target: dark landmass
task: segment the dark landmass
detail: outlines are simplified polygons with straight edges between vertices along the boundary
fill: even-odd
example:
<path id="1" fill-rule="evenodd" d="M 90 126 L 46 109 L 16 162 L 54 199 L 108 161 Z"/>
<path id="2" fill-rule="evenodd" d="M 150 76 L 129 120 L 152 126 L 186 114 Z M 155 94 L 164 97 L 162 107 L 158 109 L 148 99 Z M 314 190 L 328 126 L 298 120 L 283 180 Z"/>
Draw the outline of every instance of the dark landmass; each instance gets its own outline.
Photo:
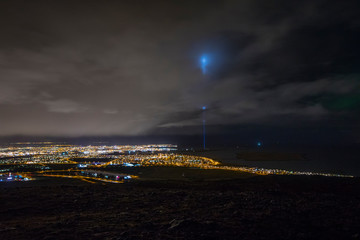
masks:
<path id="1" fill-rule="evenodd" d="M 47 169 L 58 170 L 64 170 L 74 168 L 76 167 L 76 164 L 46 164 L 42 165 L 36 164 L 0 164 L 0 169 L 6 169 L 11 172 L 31 172 L 43 170 Z"/>
<path id="2" fill-rule="evenodd" d="M 124 184 L 92 184 L 76 180 L 55 178 L 29 182 L 0 183 L 0 239 L 360 239 L 360 181 L 356 178 L 337 178 L 294 176 L 257 176 L 248 178 L 223 181 L 178 181 L 174 180 L 150 181 L 136 181 Z"/>
<path id="3" fill-rule="evenodd" d="M 105 171 L 115 172 L 119 172 L 139 176 L 141 180 L 170 180 L 193 181 L 208 181 L 229 180 L 247 178 L 252 177 L 257 175 L 252 173 L 215 169 L 205 169 L 182 167 L 170 167 L 166 166 L 162 167 L 161 166 L 139 167 L 131 167 L 111 166 L 107 166 Z"/>
<path id="4" fill-rule="evenodd" d="M 256 151 L 245 151 L 237 153 L 237 158 L 242 160 L 249 161 L 302 161 L 307 160 L 300 154 L 294 153 L 276 152 Z"/>

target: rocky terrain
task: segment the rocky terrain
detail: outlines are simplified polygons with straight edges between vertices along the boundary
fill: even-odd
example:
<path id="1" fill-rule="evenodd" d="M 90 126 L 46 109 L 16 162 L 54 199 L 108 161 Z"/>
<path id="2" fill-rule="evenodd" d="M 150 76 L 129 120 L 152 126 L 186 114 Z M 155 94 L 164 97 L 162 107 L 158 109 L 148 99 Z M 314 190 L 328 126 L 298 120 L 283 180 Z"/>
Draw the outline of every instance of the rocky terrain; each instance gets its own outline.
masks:
<path id="1" fill-rule="evenodd" d="M 249 178 L 225 181 L 136 181 L 124 184 L 94 184 L 68 179 L 56 179 L 42 180 L 23 183 L 0 183 L 0 239 L 360 239 L 360 182 L 357 178 L 348 179 L 317 177 L 279 176 L 258 176 Z"/>

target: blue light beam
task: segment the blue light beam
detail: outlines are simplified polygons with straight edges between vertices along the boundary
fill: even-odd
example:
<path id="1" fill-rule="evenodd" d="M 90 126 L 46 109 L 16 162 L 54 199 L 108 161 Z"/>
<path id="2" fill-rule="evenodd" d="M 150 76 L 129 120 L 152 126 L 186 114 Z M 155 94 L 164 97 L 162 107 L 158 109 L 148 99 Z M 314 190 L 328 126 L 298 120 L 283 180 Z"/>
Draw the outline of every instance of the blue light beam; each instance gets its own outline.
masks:
<path id="1" fill-rule="evenodd" d="M 206 118 L 205 114 L 206 106 L 204 106 L 202 107 L 203 113 L 202 111 L 203 123 L 203 149 L 206 150 Z"/>
<path id="2" fill-rule="evenodd" d="M 209 63 L 209 61 L 207 57 L 206 56 L 202 56 L 201 59 L 201 65 L 202 73 L 205 75 L 207 71 L 207 66 Z"/>

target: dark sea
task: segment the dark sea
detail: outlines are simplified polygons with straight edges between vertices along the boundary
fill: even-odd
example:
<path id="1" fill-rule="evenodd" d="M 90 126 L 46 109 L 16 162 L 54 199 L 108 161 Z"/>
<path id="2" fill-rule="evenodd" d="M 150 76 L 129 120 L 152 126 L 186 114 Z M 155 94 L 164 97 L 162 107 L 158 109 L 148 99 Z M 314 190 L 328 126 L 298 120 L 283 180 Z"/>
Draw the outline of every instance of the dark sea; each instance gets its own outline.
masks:
<path id="1" fill-rule="evenodd" d="M 256 167 L 297 171 L 305 171 L 327 173 L 336 173 L 356 176 L 360 177 L 360 158 L 359 149 L 352 147 L 297 147 L 277 148 L 271 147 L 273 148 L 255 149 L 239 149 L 235 148 L 227 149 L 214 149 L 204 153 L 204 155 L 214 158 L 215 160 L 219 160 L 225 164 L 230 164 L 243 165 L 251 167 Z M 304 160 L 294 160 L 290 159 L 287 161 L 282 160 L 280 161 L 249 161 L 238 159 L 236 154 L 242 151 L 256 151 L 296 153 L 304 157 Z"/>

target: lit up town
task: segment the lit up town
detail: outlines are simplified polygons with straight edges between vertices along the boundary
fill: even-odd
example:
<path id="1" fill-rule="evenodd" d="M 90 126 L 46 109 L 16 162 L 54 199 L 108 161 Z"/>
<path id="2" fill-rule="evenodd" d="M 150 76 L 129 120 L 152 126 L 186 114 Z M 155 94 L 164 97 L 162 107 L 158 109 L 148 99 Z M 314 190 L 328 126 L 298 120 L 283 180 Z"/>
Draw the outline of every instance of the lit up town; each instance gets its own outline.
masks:
<path id="1" fill-rule="evenodd" d="M 62 144 L 57 144 L 49 142 L 42 142 L 40 143 L 17 143 L 0 149 L 0 181 L 4 182 L 11 181 L 25 181 L 34 180 L 38 178 L 53 177 L 74 178 L 93 183 L 98 181 L 114 183 L 121 183 L 139 178 L 138 176 L 118 172 L 127 168 L 146 167 L 179 167 L 197 169 L 208 169 L 241 172 L 259 175 L 269 175 L 273 174 L 282 175 L 316 175 L 332 177 L 353 177 L 349 175 L 294 171 L 275 169 L 268 169 L 253 167 L 222 165 L 224 164 L 206 157 L 190 155 L 177 151 L 177 145 L 165 144 L 143 145 L 97 145 L 81 146 Z M 114 171 L 110 172 L 109 169 L 116 166 L 121 167 Z"/>

